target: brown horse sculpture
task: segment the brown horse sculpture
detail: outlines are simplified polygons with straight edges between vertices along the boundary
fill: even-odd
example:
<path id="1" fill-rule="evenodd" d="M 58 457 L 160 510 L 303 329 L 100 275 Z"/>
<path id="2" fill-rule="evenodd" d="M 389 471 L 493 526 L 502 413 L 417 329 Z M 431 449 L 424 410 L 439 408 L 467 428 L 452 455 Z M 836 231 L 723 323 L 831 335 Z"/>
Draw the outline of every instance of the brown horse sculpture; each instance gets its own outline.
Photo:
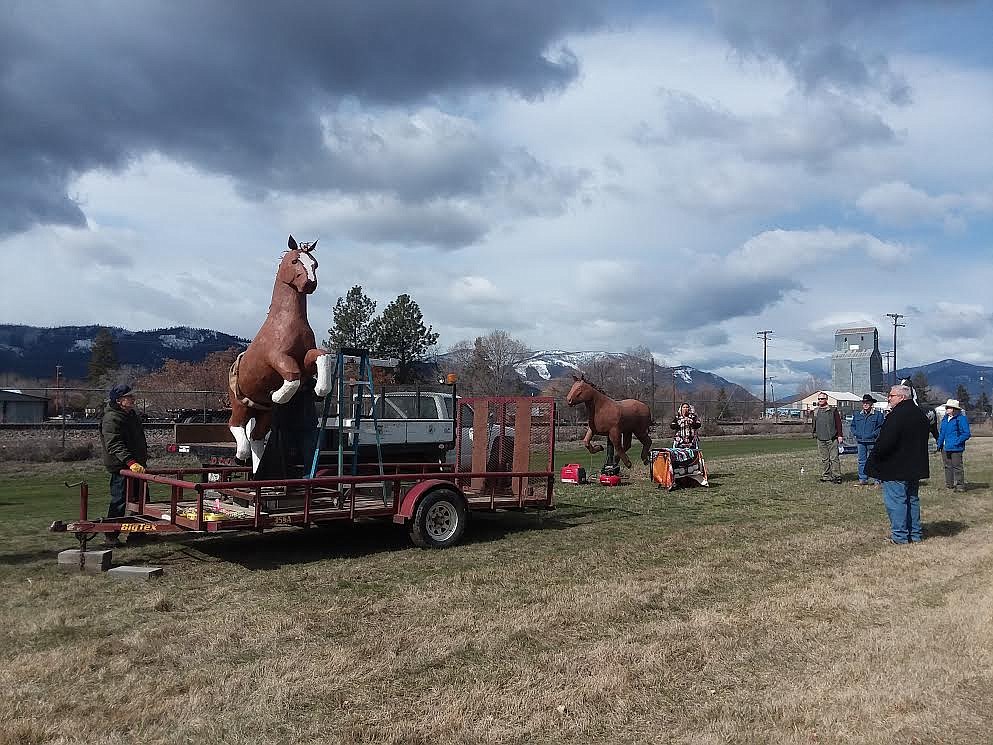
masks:
<path id="1" fill-rule="evenodd" d="M 602 389 L 581 377 L 573 376 L 575 381 L 566 397 L 566 401 L 569 406 L 585 403 L 588 414 L 588 429 L 582 442 L 589 452 L 594 453 L 603 451 L 603 445 L 591 443 L 594 436 L 606 435 L 625 466 L 630 468 L 632 464 L 626 452 L 631 446 L 633 436 L 636 436 L 643 446 L 641 457 L 642 462 L 647 464 L 650 456 L 651 441 L 648 431 L 651 421 L 651 413 L 649 407 L 644 403 L 634 399 L 628 399 L 617 401 L 608 397 Z"/>
<path id="2" fill-rule="evenodd" d="M 272 297 L 267 317 L 253 340 L 234 362 L 229 373 L 229 392 L 232 410 L 229 427 L 237 443 L 237 459 L 246 462 L 250 451 L 253 459 L 253 471 L 257 469 L 271 425 L 273 404 L 284 404 L 291 399 L 306 379 L 317 376 L 315 395 L 322 397 L 328 393 L 331 383 L 331 358 L 326 356 L 327 350 L 317 348 L 314 333 L 307 319 L 307 296 L 317 288 L 317 262 L 312 254 L 317 242 L 298 244 L 291 235 L 288 240 L 288 250 L 283 256 L 276 275 Z"/>

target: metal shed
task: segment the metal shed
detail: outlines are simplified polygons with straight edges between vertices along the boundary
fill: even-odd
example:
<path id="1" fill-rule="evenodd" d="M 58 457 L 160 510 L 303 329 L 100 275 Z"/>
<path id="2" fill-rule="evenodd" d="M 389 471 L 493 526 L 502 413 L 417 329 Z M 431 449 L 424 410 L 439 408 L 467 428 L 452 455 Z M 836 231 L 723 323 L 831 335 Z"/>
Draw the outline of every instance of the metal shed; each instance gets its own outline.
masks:
<path id="1" fill-rule="evenodd" d="M 0 423 L 40 423 L 45 421 L 48 403 L 48 398 L 25 394 L 15 390 L 0 390 Z"/>

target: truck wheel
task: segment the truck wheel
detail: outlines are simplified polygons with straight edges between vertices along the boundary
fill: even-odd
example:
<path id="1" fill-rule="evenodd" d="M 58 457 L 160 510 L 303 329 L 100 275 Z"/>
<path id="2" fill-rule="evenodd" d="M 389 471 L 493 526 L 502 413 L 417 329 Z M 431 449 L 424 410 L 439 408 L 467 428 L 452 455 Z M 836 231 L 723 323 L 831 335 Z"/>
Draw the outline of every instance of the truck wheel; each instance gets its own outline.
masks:
<path id="1" fill-rule="evenodd" d="M 458 542 L 464 533 L 468 515 L 467 509 L 463 499 L 458 493 L 450 489 L 439 489 L 429 493 L 418 505 L 409 528 L 410 538 L 415 545 L 425 548 L 446 548 Z"/>

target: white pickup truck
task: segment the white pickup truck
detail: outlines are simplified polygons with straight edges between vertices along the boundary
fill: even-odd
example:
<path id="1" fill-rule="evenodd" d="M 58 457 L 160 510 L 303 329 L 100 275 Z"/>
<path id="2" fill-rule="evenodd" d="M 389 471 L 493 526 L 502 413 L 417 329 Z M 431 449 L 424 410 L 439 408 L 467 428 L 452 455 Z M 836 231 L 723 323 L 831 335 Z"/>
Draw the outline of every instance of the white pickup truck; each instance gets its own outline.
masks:
<path id="1" fill-rule="evenodd" d="M 384 460 L 393 460 L 434 462 L 443 458 L 448 462 L 454 462 L 456 441 L 453 398 L 451 393 L 432 391 L 391 391 L 375 395 L 376 413 L 381 444 L 384 451 Z M 488 426 L 488 469 L 498 470 L 502 462 L 505 467 L 512 457 L 514 444 L 512 428 L 503 428 L 491 422 Z M 467 403 L 462 405 L 469 411 L 463 410 L 459 470 L 469 470 L 471 463 L 472 444 L 476 434 L 471 425 L 473 413 Z M 362 450 L 374 449 L 376 441 L 370 404 L 367 396 L 359 426 L 359 445 Z M 354 427 L 355 419 L 346 418 L 342 421 L 346 431 Z M 329 419 L 326 428 L 332 430 L 337 428 L 336 420 Z M 349 433 L 344 444 L 350 448 L 353 435 Z"/>

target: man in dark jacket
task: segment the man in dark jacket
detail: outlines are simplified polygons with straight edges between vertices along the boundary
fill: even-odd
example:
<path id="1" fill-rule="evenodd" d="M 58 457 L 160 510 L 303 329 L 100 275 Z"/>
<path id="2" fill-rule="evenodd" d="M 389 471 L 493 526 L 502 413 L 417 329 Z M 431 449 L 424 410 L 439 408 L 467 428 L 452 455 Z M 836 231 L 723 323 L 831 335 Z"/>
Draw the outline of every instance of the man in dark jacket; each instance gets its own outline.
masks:
<path id="1" fill-rule="evenodd" d="M 109 521 L 126 515 L 125 479 L 119 472 L 124 468 L 136 473 L 144 473 L 147 460 L 147 442 L 142 421 L 134 409 L 135 395 L 129 385 L 115 385 L 108 393 L 108 402 L 101 424 L 101 442 L 104 453 L 104 464 L 110 474 L 110 504 L 108 512 Z M 114 533 L 106 533 L 107 543 L 116 544 L 118 535 Z"/>
<path id="2" fill-rule="evenodd" d="M 817 442 L 818 452 L 821 458 L 823 470 L 820 480 L 825 483 L 829 481 L 840 484 L 842 480 L 838 446 L 843 442 L 843 433 L 841 417 L 837 407 L 829 406 L 827 393 L 819 392 L 817 396 L 817 407 L 813 410 L 812 423 L 812 436 Z"/>
<path id="3" fill-rule="evenodd" d="M 912 391 L 908 386 L 898 385 L 891 388 L 888 398 L 891 409 L 885 419 L 874 448 L 869 455 L 866 470 L 869 475 L 881 481 L 885 506 L 891 523 L 891 542 L 897 544 L 917 543 L 923 539 L 920 517 L 919 496 L 919 481 L 929 477 L 928 439 L 929 425 L 926 415 L 911 401 Z"/>
<path id="4" fill-rule="evenodd" d="M 858 474 L 860 486 L 867 486 L 870 482 L 865 471 L 865 467 L 869 453 L 874 447 L 885 417 L 883 412 L 874 409 L 875 400 L 870 394 L 864 394 L 862 401 L 862 410 L 854 414 L 851 425 L 851 434 L 857 441 Z M 873 479 L 871 483 L 878 483 Z"/>

